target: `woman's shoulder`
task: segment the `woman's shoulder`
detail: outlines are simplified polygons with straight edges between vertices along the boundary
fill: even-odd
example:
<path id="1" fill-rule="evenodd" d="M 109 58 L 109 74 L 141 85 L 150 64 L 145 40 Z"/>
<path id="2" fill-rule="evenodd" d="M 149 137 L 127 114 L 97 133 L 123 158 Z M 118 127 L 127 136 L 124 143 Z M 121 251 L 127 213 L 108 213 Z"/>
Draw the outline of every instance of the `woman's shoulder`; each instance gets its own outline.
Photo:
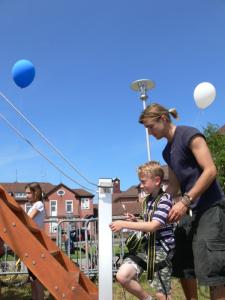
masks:
<path id="1" fill-rule="evenodd" d="M 177 127 L 178 133 L 177 135 L 179 140 L 179 138 L 181 139 L 180 141 L 185 144 L 188 145 L 193 138 L 197 136 L 201 136 L 201 137 L 205 138 L 203 133 L 201 131 L 194 127 L 190 126 L 179 126 Z"/>
<path id="2" fill-rule="evenodd" d="M 176 131 L 181 134 L 196 133 L 202 134 L 201 133 L 197 128 L 191 126 L 183 125 L 179 125 L 181 126 L 177 126 Z"/>
<path id="3" fill-rule="evenodd" d="M 39 209 L 44 207 L 44 205 L 42 201 L 38 201 L 34 203 L 33 206 L 35 208 Z"/>

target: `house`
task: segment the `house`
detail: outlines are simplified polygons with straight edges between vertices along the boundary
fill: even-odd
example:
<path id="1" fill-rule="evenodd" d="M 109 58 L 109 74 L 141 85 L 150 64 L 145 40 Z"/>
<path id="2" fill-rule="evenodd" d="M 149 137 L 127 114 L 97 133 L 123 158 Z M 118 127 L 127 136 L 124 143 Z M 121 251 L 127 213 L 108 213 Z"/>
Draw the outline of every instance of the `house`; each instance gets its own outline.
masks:
<path id="1" fill-rule="evenodd" d="M 220 134 L 225 134 L 225 125 L 223 125 L 223 126 L 218 129 L 220 130 L 218 130 Z"/>
<path id="2" fill-rule="evenodd" d="M 128 212 L 133 214 L 138 216 L 141 212 L 141 203 L 145 197 L 145 193 L 139 188 L 139 185 L 134 185 L 129 188 L 125 191 L 121 191 L 120 188 L 120 180 L 119 178 L 115 178 L 114 180 L 113 178 L 113 185 L 112 206 L 112 215 L 115 216 L 120 216 L 124 215 L 124 213 Z M 163 186 L 164 190 L 167 187 L 168 183 L 168 168 L 165 164 L 162 168 L 163 168 L 164 174 Z"/>
<path id="3" fill-rule="evenodd" d="M 43 191 L 43 196 L 46 215 L 45 222 L 45 232 L 54 239 L 56 236 L 56 227 L 59 222 L 66 219 L 77 218 L 86 218 L 93 214 L 94 211 L 93 206 L 93 201 L 94 195 L 82 189 L 72 189 L 62 183 L 55 185 L 45 182 L 39 182 L 40 185 Z M 27 213 L 31 205 L 26 199 L 25 188 L 28 183 L 17 182 L 12 183 L 0 183 L 10 195 L 12 195 L 15 199 Z"/>
<path id="4" fill-rule="evenodd" d="M 112 208 L 112 215 L 115 216 L 123 216 L 126 211 L 136 215 L 140 214 L 141 210 L 141 202 L 144 197 L 144 193 L 140 190 L 138 185 L 131 186 L 130 188 L 125 191 L 121 191 L 120 188 L 120 181 L 117 177 L 113 181 L 113 187 Z M 164 173 L 163 189 L 165 190 L 168 185 L 169 176 L 168 171 L 168 167 L 169 166 L 166 165 L 162 166 Z M 221 126 L 218 131 L 221 134 L 225 134 L 225 125 Z M 175 202 L 179 200 L 180 196 L 180 192 L 178 192 L 178 194 L 173 199 Z"/>

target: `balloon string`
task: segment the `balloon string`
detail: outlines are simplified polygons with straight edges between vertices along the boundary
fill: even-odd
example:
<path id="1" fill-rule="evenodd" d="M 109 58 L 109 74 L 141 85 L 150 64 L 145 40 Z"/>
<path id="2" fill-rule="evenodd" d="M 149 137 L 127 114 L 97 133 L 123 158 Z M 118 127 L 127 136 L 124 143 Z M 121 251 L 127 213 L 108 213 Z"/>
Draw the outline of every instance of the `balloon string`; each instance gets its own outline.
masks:
<path id="1" fill-rule="evenodd" d="M 198 127 L 196 128 L 200 127 L 201 123 L 200 125 L 200 122 L 203 118 L 205 114 L 204 113 L 204 109 L 200 109 L 196 115 L 195 119 L 192 126 L 194 127 Z"/>
<path id="2" fill-rule="evenodd" d="M 199 109 L 198 111 L 195 118 L 193 122 L 193 126 L 192 124 L 193 127 L 198 127 L 200 118 L 201 116 L 201 112 Z"/>
<path id="3" fill-rule="evenodd" d="M 76 184 L 85 189 L 90 191 L 95 192 L 95 191 L 86 187 L 82 185 L 71 177 L 71 176 L 68 175 L 56 165 L 44 154 L 35 146 L 11 123 L 7 118 L 0 113 L 0 117 L 5 121 L 10 128 L 14 130 L 19 137 L 20 137 L 28 144 L 39 154 L 45 159 L 56 169 L 67 178 L 69 179 Z"/>
<path id="4" fill-rule="evenodd" d="M 2 92 L 0 92 L 0 96 L 19 114 L 29 126 L 31 126 L 34 131 L 46 142 L 48 146 L 60 156 L 64 162 L 65 162 L 81 177 L 88 183 L 92 185 L 97 187 L 98 185 L 90 181 L 75 167 L 74 166 L 63 154 L 56 146 L 52 144 L 36 126 L 19 110 Z"/>

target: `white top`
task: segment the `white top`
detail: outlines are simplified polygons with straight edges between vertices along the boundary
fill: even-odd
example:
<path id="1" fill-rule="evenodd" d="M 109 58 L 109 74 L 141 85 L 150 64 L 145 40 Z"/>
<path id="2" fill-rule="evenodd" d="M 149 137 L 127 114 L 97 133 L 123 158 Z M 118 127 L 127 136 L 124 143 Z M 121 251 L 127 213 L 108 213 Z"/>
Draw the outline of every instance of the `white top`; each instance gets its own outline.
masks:
<path id="1" fill-rule="evenodd" d="M 44 222 L 45 214 L 44 205 L 42 201 L 39 201 L 35 202 L 29 210 L 28 213 L 29 216 L 34 209 L 35 209 L 39 211 L 38 213 L 33 219 L 40 228 L 43 228 L 44 226 Z"/>

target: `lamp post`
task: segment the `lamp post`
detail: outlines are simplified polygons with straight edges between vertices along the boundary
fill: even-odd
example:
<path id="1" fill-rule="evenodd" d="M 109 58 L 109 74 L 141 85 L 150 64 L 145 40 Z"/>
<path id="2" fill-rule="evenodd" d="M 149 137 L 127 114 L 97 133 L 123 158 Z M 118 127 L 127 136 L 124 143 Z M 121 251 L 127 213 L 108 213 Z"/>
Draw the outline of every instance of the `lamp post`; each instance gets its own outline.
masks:
<path id="1" fill-rule="evenodd" d="M 155 87 L 155 83 L 151 80 L 147 79 L 138 79 L 140 80 L 133 81 L 131 84 L 131 89 L 135 91 L 139 91 L 140 93 L 140 97 L 139 97 L 143 104 L 143 108 L 145 111 L 146 105 L 146 101 L 148 97 L 147 92 L 149 90 L 154 88 Z M 147 128 L 145 129 L 146 133 L 146 141 L 147 147 L 148 161 L 152 160 L 151 159 L 150 148 L 150 142 Z"/>

